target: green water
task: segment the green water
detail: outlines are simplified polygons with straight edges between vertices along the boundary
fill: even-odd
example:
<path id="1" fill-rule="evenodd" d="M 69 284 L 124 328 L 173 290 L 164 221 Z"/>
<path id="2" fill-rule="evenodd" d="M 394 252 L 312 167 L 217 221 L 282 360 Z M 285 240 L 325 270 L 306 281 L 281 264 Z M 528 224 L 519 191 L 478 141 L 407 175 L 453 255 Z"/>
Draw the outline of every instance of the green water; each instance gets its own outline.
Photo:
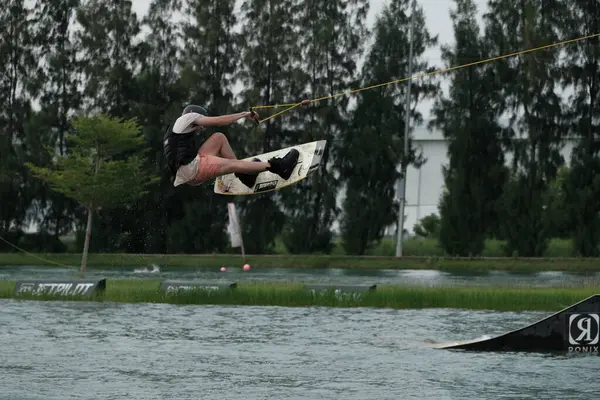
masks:
<path id="1" fill-rule="evenodd" d="M 555 287 L 563 286 L 600 285 L 600 273 L 591 272 L 581 273 L 572 273 L 556 271 L 549 272 L 521 273 L 498 271 L 464 272 L 453 272 L 433 270 L 372 270 L 281 268 L 250 269 L 247 273 L 240 268 L 229 267 L 224 273 L 216 268 L 180 269 L 164 268 L 150 265 L 146 267 L 134 268 L 113 268 L 109 269 L 91 268 L 86 273 L 87 278 L 105 277 L 109 279 L 165 279 L 188 280 L 225 280 L 241 282 L 248 281 L 291 282 L 350 284 L 366 284 L 423 285 L 428 286 L 451 285 Z M 79 277 L 78 270 L 60 267 L 23 266 L 19 267 L 0 267 L 0 280 L 39 279 L 67 279 Z"/>
<path id="2" fill-rule="evenodd" d="M 555 398 L 588 399 L 597 397 L 596 373 L 599 357 L 578 355 L 549 355 L 514 353 L 474 353 L 433 349 L 432 344 L 499 334 L 533 322 L 548 314 L 536 312 L 513 313 L 477 312 L 449 309 L 399 310 L 256 307 L 179 306 L 163 304 L 126 304 L 0 300 L 0 400 L 143 399 L 402 399 L 430 399 Z"/>

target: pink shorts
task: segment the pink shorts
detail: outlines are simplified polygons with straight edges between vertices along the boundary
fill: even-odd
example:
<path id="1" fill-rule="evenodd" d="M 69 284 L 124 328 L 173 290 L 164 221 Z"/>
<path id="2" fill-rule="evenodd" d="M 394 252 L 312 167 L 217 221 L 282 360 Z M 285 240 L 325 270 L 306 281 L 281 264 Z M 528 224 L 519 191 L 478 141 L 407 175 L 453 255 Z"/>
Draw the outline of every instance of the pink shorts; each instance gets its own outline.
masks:
<path id="1" fill-rule="evenodd" d="M 198 163 L 198 167 L 195 178 L 189 183 L 192 184 L 198 184 L 216 178 L 219 174 L 220 168 L 222 163 L 220 158 L 216 156 L 206 154 L 198 153 L 199 162 Z"/>

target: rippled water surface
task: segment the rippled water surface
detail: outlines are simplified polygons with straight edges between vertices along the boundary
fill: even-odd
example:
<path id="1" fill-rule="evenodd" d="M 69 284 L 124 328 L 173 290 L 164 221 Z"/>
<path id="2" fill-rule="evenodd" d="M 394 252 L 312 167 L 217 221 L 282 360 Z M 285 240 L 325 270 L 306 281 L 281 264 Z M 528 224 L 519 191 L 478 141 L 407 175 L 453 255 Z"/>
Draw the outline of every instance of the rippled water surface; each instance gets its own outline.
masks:
<path id="1" fill-rule="evenodd" d="M 89 278 L 103 277 L 115 279 L 166 279 L 189 280 L 234 280 L 239 282 L 256 281 L 288 281 L 348 284 L 434 285 L 527 286 L 548 287 L 594 285 L 600 286 L 600 273 L 591 272 L 581 273 L 571 273 L 556 271 L 529 273 L 520 273 L 500 271 L 452 272 L 433 270 L 360 270 L 350 269 L 256 268 L 246 272 L 239 268 L 229 268 L 223 273 L 219 269 L 199 268 L 175 269 L 171 268 L 160 270 L 159 266 L 148 266 L 135 268 L 90 269 L 85 276 Z M 78 270 L 59 267 L 24 266 L 22 267 L 0 267 L 0 280 L 39 279 L 61 279 L 79 277 Z"/>
<path id="2" fill-rule="evenodd" d="M 475 353 L 434 349 L 432 344 L 499 334 L 535 321 L 548 314 L 531 312 L 519 313 L 478 312 L 448 309 L 402 310 L 256 307 L 186 306 L 159 304 L 126 304 L 0 300 L 0 400 L 137 399 L 430 399 L 552 398 L 589 399 L 598 397 L 597 369 L 600 364 L 598 357 L 512 353 Z"/>

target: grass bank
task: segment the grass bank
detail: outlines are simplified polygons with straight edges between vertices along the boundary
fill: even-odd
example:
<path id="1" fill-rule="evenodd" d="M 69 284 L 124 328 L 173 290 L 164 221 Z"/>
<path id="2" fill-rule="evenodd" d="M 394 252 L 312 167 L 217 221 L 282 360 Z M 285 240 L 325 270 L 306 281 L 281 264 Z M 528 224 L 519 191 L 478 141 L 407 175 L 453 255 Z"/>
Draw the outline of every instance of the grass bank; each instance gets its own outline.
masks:
<path id="1" fill-rule="evenodd" d="M 457 258 L 406 256 L 401 258 L 386 256 L 307 255 L 248 255 L 245 260 L 254 268 L 333 268 L 356 269 L 432 269 L 454 271 L 478 271 L 497 270 L 523 272 L 552 271 L 561 271 L 584 272 L 600 271 L 600 258 L 496 258 L 492 257 L 472 258 Z M 188 268 L 202 268 L 241 267 L 243 263 L 242 256 L 233 254 L 208 255 L 120 254 L 105 254 L 91 253 L 88 259 L 89 268 L 122 268 L 147 267 L 154 264 L 160 266 L 162 270 Z M 81 261 L 81 255 L 77 253 L 59 253 L 30 255 L 22 253 L 0 253 L 0 266 L 45 265 L 60 265 L 78 267 Z"/>
<path id="2" fill-rule="evenodd" d="M 436 239 L 426 238 L 417 238 L 413 237 L 406 240 L 403 244 L 403 254 L 409 256 L 434 257 L 442 257 L 446 255 Z M 549 258 L 561 257 L 564 258 L 574 257 L 576 254 L 571 240 L 562 239 L 557 238 L 549 241 L 548 246 L 542 257 Z M 486 239 L 481 257 L 494 257 L 498 258 L 507 256 L 505 249 L 506 242 L 494 239 Z M 368 251 L 368 255 L 383 256 L 394 256 L 396 248 L 396 239 L 393 237 L 385 237 L 378 244 Z M 337 255 L 344 254 L 343 245 L 340 238 L 335 238 L 332 254 Z M 275 250 L 279 253 L 285 253 L 285 246 L 281 243 Z"/>
<path id="3" fill-rule="evenodd" d="M 500 270 L 526 272 L 549 271 L 554 270 L 578 272 L 600 271 L 600 258 L 593 259 L 572 257 L 573 252 L 571 240 L 552 239 L 543 258 L 522 258 L 506 257 L 503 250 L 504 242 L 496 240 L 487 240 L 482 256 L 478 258 L 461 258 L 445 257 L 442 250 L 435 239 L 419 239 L 411 238 L 405 241 L 402 258 L 395 258 L 395 239 L 387 236 L 365 256 L 354 256 L 345 254 L 339 237 L 334 242 L 334 247 L 330 255 L 309 254 L 303 255 L 290 255 L 286 251 L 280 239 L 277 243 L 274 255 L 249 255 L 246 261 L 254 268 L 334 268 L 357 269 L 429 269 L 467 271 Z M 155 264 L 166 270 L 170 268 L 214 268 L 240 266 L 244 263 L 238 249 L 231 249 L 228 254 L 209 254 L 189 255 L 185 254 L 167 255 L 163 254 L 93 253 L 89 255 L 88 265 L 92 268 L 121 268 L 146 267 Z M 31 255 L 23 253 L 0 253 L 0 266 L 41 265 L 60 265 L 78 267 L 81 261 L 81 255 L 75 245 L 73 238 L 62 238 L 68 245 L 69 253 L 35 253 Z"/>
<path id="4" fill-rule="evenodd" d="M 441 257 L 446 255 L 435 238 L 407 237 L 403 244 L 403 254 L 407 256 L 430 257 Z M 543 257 L 577 257 L 572 240 L 556 238 L 550 240 Z M 387 236 L 367 250 L 365 255 L 372 256 L 394 256 L 396 248 L 396 238 L 392 236 Z M 505 241 L 493 239 L 486 239 L 481 256 L 486 257 L 506 257 L 505 246 Z M 61 236 L 59 239 L 66 249 L 66 253 L 76 253 L 81 251 L 82 245 L 77 243 L 75 236 Z M 40 243 L 24 238 L 14 244 L 29 252 L 46 251 L 54 250 L 40 250 Z M 331 255 L 348 255 L 345 253 L 342 237 L 333 237 Z M 285 255 L 289 253 L 281 237 L 276 237 L 274 245 L 273 253 L 279 255 Z M 240 249 L 228 249 L 227 253 L 238 253 Z M 5 245 L 5 251 L 13 250 L 11 246 Z M 3 243 L 0 240 L 0 249 Z"/>
<path id="5" fill-rule="evenodd" d="M 334 294 L 331 290 L 314 295 L 300 284 L 260 283 L 244 283 L 234 289 L 211 292 L 203 290 L 198 290 L 169 294 L 159 291 L 160 281 L 107 280 L 107 287 L 104 294 L 96 296 L 92 301 L 106 301 L 126 303 L 157 303 L 207 305 L 283 306 L 292 307 L 322 306 L 327 307 L 365 307 L 398 309 L 453 308 L 480 310 L 515 311 L 535 310 L 546 311 L 558 311 L 593 294 L 600 293 L 600 288 L 594 287 L 568 288 L 517 288 L 435 287 L 380 286 L 373 292 Z M 14 282 L 0 281 L 0 298 L 13 298 Z M 55 297 L 43 296 L 34 299 L 50 300 L 63 299 Z M 31 299 L 35 297 L 27 296 L 23 299 Z"/>

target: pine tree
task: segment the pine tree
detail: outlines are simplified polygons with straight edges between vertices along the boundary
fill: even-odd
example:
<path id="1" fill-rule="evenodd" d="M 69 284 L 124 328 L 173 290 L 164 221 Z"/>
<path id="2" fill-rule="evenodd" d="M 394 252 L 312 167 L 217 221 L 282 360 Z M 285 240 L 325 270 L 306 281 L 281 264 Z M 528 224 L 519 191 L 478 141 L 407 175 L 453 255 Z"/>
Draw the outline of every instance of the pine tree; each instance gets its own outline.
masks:
<path id="1" fill-rule="evenodd" d="M 140 55 L 144 46 L 140 39 L 140 22 L 132 9 L 132 2 L 128 0 L 109 1 L 97 0 L 82 0 L 76 14 L 76 21 L 79 25 L 76 34 L 76 41 L 82 62 L 83 99 L 82 110 L 91 113 L 101 112 L 114 117 L 131 118 L 136 114 L 135 108 L 139 100 L 139 90 L 135 76 L 140 64 Z M 94 224 L 93 241 L 90 245 L 91 251 L 126 251 L 131 234 L 130 229 L 142 230 L 152 229 L 138 224 L 133 212 L 137 204 L 120 207 L 100 211 L 97 217 L 98 223 Z M 84 240 L 79 231 L 78 244 Z M 86 223 L 82 220 L 80 226 Z"/>
<path id="2" fill-rule="evenodd" d="M 548 185 L 556 176 L 558 169 L 563 162 L 560 151 L 564 134 L 561 98 L 557 94 L 559 71 L 558 57 L 559 49 L 549 48 L 520 56 L 497 60 L 493 63 L 494 73 L 502 89 L 498 92 L 503 100 L 501 109 L 509 115 L 510 128 L 522 137 L 513 137 L 510 149 L 514 153 L 512 173 L 502 198 L 503 228 L 507 241 L 506 253 L 522 256 L 541 256 L 548 245 L 548 212 L 546 208 Z M 501 55 L 520 50 L 539 47 L 559 40 L 556 27 L 560 26 L 563 2 L 552 0 L 541 2 L 533 0 L 521 0 L 517 3 L 509 0 L 491 0 L 485 17 L 487 44 L 492 54 Z"/>
<path id="3" fill-rule="evenodd" d="M 185 105 L 189 103 L 203 105 L 211 115 L 220 115 L 236 111 L 233 107 L 232 85 L 239 63 L 240 55 L 238 45 L 241 36 L 235 30 L 237 22 L 234 0 L 183 0 L 183 12 L 188 18 L 181 22 L 183 43 L 180 84 L 186 91 L 182 98 L 186 102 L 180 105 L 179 114 Z M 227 247 L 227 237 L 226 233 L 227 215 L 226 199 L 212 193 L 211 183 L 198 187 L 185 187 L 175 190 L 169 200 L 169 204 L 172 211 L 169 216 L 168 251 L 201 252 L 223 252 Z M 203 130 L 196 138 L 198 146 L 216 131 L 228 134 L 232 128 L 225 126 Z M 235 151 L 235 139 L 228 135 Z"/>
<path id="4" fill-rule="evenodd" d="M 301 49 L 296 32 L 300 28 L 298 18 L 298 4 L 292 0 L 246 0 L 241 5 L 243 24 L 241 32 L 243 38 L 240 42 L 242 61 L 238 76 L 244 88 L 240 95 L 240 109 L 246 109 L 255 105 L 268 105 L 285 103 L 291 99 L 299 99 L 301 94 L 300 86 L 296 81 L 301 72 L 297 66 L 301 59 Z M 276 237 L 280 234 L 286 218 L 277 203 L 278 193 L 269 193 L 239 199 L 240 211 L 245 246 L 248 253 L 267 253 L 273 251 Z M 244 141 L 238 140 L 236 146 L 245 156 L 272 151 L 292 143 L 296 144 L 299 131 L 294 129 L 299 115 L 290 113 L 283 118 L 268 119 L 258 128 L 243 132 L 233 134 L 234 137 L 243 137 Z M 267 109 L 258 109 L 259 117 L 264 120 L 269 114 Z"/>
<path id="5" fill-rule="evenodd" d="M 33 37 L 30 8 L 25 7 L 25 0 L 10 0 L 0 7 L 0 26 L 2 30 L 0 37 L 0 63 L 2 70 L 0 77 L 0 235 L 19 229 L 25 224 L 27 215 L 32 199 L 28 184 L 27 170 L 23 166 L 27 150 L 24 144 L 25 124 L 29 117 L 31 109 L 31 95 L 35 88 L 32 78 L 35 74 L 36 64 L 33 45 Z"/>
<path id="6" fill-rule="evenodd" d="M 444 167 L 445 188 L 440 205 L 441 224 L 440 229 L 440 244 L 447 254 L 458 256 L 480 255 L 484 248 L 486 235 L 497 220 L 496 213 L 503 186 L 507 177 L 501 140 L 502 129 L 496 121 L 498 117 L 498 92 L 489 65 L 478 65 L 461 69 L 452 73 L 449 96 L 440 96 L 434 104 L 432 125 L 441 129 L 449 144 L 449 164 Z M 441 55 L 448 67 L 466 64 L 489 58 L 486 45 L 480 35 L 477 20 L 477 9 L 474 0 L 454 0 L 456 8 L 450 12 L 454 29 L 455 43 L 452 47 L 444 46 Z"/>
<path id="7" fill-rule="evenodd" d="M 182 23 L 184 48 L 182 79 L 182 83 L 189 88 L 190 102 L 200 103 L 215 115 L 224 114 L 232 111 L 232 101 L 233 97 L 231 88 L 240 57 L 238 43 L 240 36 L 234 29 L 238 21 L 234 10 L 235 0 L 184 0 L 184 12 L 191 19 Z"/>
<path id="8" fill-rule="evenodd" d="M 50 165 L 55 154 L 45 152 L 45 147 L 55 148 L 57 153 L 62 157 L 68 150 L 64 139 L 70 128 L 68 120 L 70 114 L 79 108 L 81 100 L 79 89 L 77 50 L 73 42 L 71 21 L 80 0 L 38 0 L 33 10 L 33 16 L 36 22 L 34 39 L 39 58 L 37 75 L 38 97 L 41 110 L 31 118 L 26 129 L 26 142 L 28 146 L 28 160 Z M 68 233 L 72 230 L 75 214 L 77 210 L 77 203 L 60 193 L 54 192 L 42 183 L 41 185 L 33 185 L 39 205 L 39 212 L 34 219 L 39 221 L 42 232 L 52 230 L 56 242 L 60 235 Z"/>
<path id="9" fill-rule="evenodd" d="M 572 223 L 574 246 L 578 255 L 596 257 L 600 255 L 600 171 L 600 54 L 599 41 L 597 37 L 567 45 L 564 50 L 566 55 L 563 77 L 564 84 L 575 92 L 567 98 L 569 123 L 568 131 L 571 136 L 580 139 L 571 156 L 571 167 L 562 186 L 565 197 L 563 205 Z M 569 2 L 566 21 L 562 33 L 565 39 L 591 35 L 600 32 L 600 4 L 595 1 L 574 0 Z"/>
<path id="10" fill-rule="evenodd" d="M 283 237 L 284 242 L 289 251 L 294 253 L 311 252 L 330 252 L 332 248 L 332 226 L 339 212 L 336 202 L 340 183 L 335 172 L 335 162 L 338 143 L 335 142 L 347 131 L 349 121 L 348 108 L 349 96 L 343 96 L 314 102 L 308 109 L 295 109 L 289 112 L 301 113 L 305 121 L 297 126 L 303 133 L 294 139 L 297 144 L 322 139 L 329 141 L 319 171 L 308 179 L 302 181 L 282 193 L 282 200 L 287 211 L 287 221 Z M 365 20 L 368 7 L 368 0 L 307 0 L 299 13 L 299 19 L 302 29 L 298 39 L 301 48 L 303 79 L 298 83 L 307 88 L 308 98 L 315 99 L 344 92 L 356 87 L 357 59 L 363 52 L 361 44 L 365 38 L 366 31 Z"/>
<path id="11" fill-rule="evenodd" d="M 386 228 L 397 220 L 398 207 L 394 200 L 396 184 L 400 176 L 397 167 L 400 163 L 419 165 L 425 161 L 409 142 L 409 153 L 404 160 L 402 154 L 405 125 L 405 102 L 407 85 L 397 84 L 360 92 L 350 127 L 340 138 L 343 145 L 339 152 L 340 175 L 346 186 L 346 195 L 343 205 L 341 228 L 344 247 L 348 254 L 365 254 L 375 242 L 381 239 Z M 396 0 L 385 7 L 375 24 L 375 40 L 366 59 L 362 73 L 361 88 L 385 82 L 409 77 L 408 64 L 411 2 L 407 0 Z M 422 7 L 416 7 L 413 47 L 413 75 L 431 70 L 427 62 L 421 59 L 423 53 L 431 46 L 436 44 L 437 38 L 431 36 L 426 28 Z M 415 80 L 411 84 L 411 96 L 410 107 L 411 125 L 422 122 L 422 116 L 416 109 L 417 104 L 422 100 L 435 94 L 437 87 L 431 79 Z"/>
<path id="12" fill-rule="evenodd" d="M 148 12 L 142 21 L 143 27 L 148 32 L 141 44 L 140 71 L 135 76 L 139 97 L 133 106 L 133 113 L 143 124 L 143 131 L 147 144 L 151 150 L 146 160 L 147 169 L 162 180 L 157 187 L 126 210 L 125 218 L 134 229 L 129 229 L 124 245 L 128 251 L 137 252 L 164 253 L 168 250 L 167 232 L 172 216 L 172 206 L 180 202 L 171 181 L 171 176 L 166 164 L 163 148 L 163 139 L 166 128 L 180 115 L 187 93 L 180 83 L 181 36 L 182 31 L 173 16 L 181 6 L 180 0 L 155 0 L 150 4 Z"/>
<path id="13" fill-rule="evenodd" d="M 132 3 L 128 0 L 111 1 L 95 0 L 83 0 L 77 11 L 77 21 L 81 28 L 77 30 L 77 43 L 83 60 L 84 90 L 84 104 L 87 110 L 104 112 L 116 117 L 127 117 L 131 115 L 132 104 L 136 99 L 136 93 L 134 73 L 139 64 L 140 46 L 138 42 L 138 35 L 140 31 L 140 23 L 132 9 Z"/>

